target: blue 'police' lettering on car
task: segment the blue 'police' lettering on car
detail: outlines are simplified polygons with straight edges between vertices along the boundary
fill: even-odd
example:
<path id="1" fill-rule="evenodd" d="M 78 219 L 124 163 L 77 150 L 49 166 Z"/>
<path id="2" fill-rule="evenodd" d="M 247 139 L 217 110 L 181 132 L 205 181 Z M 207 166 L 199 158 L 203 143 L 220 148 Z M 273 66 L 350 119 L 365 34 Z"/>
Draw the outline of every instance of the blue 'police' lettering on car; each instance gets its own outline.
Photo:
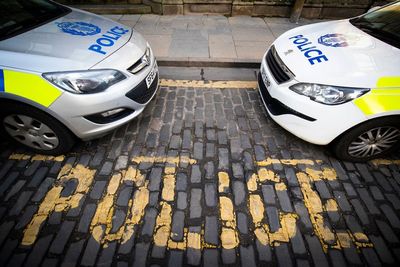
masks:
<path id="1" fill-rule="evenodd" d="M 96 43 L 91 45 L 88 49 L 94 52 L 99 53 L 104 55 L 108 52 L 104 50 L 105 47 L 109 47 L 113 46 L 118 39 L 123 35 L 129 32 L 130 31 L 121 27 L 115 26 L 104 34 L 99 38 L 96 41 Z"/>
<path id="2" fill-rule="evenodd" d="M 328 61 L 328 58 L 324 55 L 322 51 L 318 49 L 315 45 L 313 45 L 311 41 L 302 35 L 295 35 L 297 36 L 290 37 L 289 40 L 293 40 L 293 44 L 295 44 L 297 48 L 301 51 L 308 60 L 311 65 L 314 65 L 316 62 L 319 63 L 326 61 Z"/>

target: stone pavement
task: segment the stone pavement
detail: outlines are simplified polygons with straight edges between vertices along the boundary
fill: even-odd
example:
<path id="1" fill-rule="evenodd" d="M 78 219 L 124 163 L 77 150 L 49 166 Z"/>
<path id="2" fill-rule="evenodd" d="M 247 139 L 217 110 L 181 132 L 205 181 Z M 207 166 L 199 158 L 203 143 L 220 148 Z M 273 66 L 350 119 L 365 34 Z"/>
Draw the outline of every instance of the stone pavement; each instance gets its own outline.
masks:
<path id="1" fill-rule="evenodd" d="M 256 91 L 252 89 L 232 89 L 175 87 L 171 84 L 161 87 L 156 97 L 138 118 L 101 139 L 90 142 L 80 142 L 69 154 L 55 158 L 37 155 L 5 143 L 0 144 L 0 266 L 6 266 L 140 266 L 267 266 L 271 265 L 290 266 L 398 265 L 400 261 L 400 161 L 398 155 L 362 164 L 343 163 L 331 157 L 327 149 L 303 142 L 278 126 L 268 118 Z"/>
<path id="2" fill-rule="evenodd" d="M 295 27 L 312 23 L 319 22 L 321 20 L 300 20 L 299 24 L 290 23 L 287 18 L 262 18 L 245 16 L 227 17 L 216 15 L 167 16 L 151 15 L 108 15 L 108 17 L 126 25 L 133 27 L 144 36 L 151 46 L 159 62 L 167 61 L 184 62 L 194 65 L 196 62 L 245 63 L 254 63 L 259 64 L 263 55 L 270 44 L 280 35 L 286 31 Z"/>

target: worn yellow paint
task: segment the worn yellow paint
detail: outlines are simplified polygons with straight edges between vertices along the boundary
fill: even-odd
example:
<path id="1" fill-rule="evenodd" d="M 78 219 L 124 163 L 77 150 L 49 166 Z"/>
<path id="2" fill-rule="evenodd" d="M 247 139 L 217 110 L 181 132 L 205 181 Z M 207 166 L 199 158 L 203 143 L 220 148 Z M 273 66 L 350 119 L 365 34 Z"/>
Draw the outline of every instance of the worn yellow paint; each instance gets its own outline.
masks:
<path id="1" fill-rule="evenodd" d="M 64 161 L 65 157 L 66 156 L 61 155 L 61 156 L 54 157 L 56 156 L 39 155 L 34 155 L 31 160 L 32 161 L 51 161 L 60 162 Z"/>
<path id="2" fill-rule="evenodd" d="M 258 171 L 258 172 L 259 181 L 262 183 L 267 181 L 278 182 L 280 181 L 280 179 L 279 175 L 272 171 L 265 168 L 260 168 Z"/>
<path id="3" fill-rule="evenodd" d="M 304 200 L 304 204 L 308 210 L 310 219 L 317 237 L 318 237 L 323 248 L 326 253 L 329 245 L 336 243 L 336 238 L 332 230 L 325 224 L 323 216 L 323 207 L 322 202 L 318 195 L 311 187 L 311 182 L 309 178 L 306 173 L 300 172 L 296 174 L 300 185 Z"/>
<path id="4" fill-rule="evenodd" d="M 312 224 L 316 235 L 319 239 L 324 251 L 327 252 L 328 248 L 341 249 L 351 247 L 349 242 L 353 242 L 357 248 L 368 247 L 374 246 L 369 241 L 368 237 L 363 233 L 340 232 L 336 233 L 330 229 L 324 220 L 323 213 L 325 211 L 330 212 L 334 212 L 338 211 L 338 205 L 335 199 L 328 199 L 324 206 L 316 191 L 312 190 L 312 182 L 322 180 L 320 179 L 332 180 L 336 179 L 336 173 L 330 169 L 325 169 L 322 171 L 317 171 L 310 169 L 306 169 L 306 173 L 300 172 L 296 174 L 300 185 L 304 200 L 304 203 L 309 213 L 310 220 Z"/>
<path id="5" fill-rule="evenodd" d="M 104 231 L 102 226 L 98 225 L 99 226 L 94 227 L 92 231 L 92 235 L 93 239 L 97 241 L 100 244 L 102 240 L 104 235 Z"/>
<path id="6" fill-rule="evenodd" d="M 250 194 L 249 197 L 249 210 L 253 220 L 254 225 L 258 228 L 261 224 L 263 217 L 264 219 L 264 214 L 265 210 L 264 207 L 263 202 L 260 196 L 255 194 Z"/>
<path id="7" fill-rule="evenodd" d="M 139 223 L 143 217 L 145 212 L 146 207 L 149 202 L 149 193 L 150 195 L 148 188 L 147 189 L 148 182 L 146 182 L 146 184 L 142 187 L 141 187 L 137 189 L 139 190 L 135 191 L 134 198 L 131 210 L 131 218 L 130 223 L 135 225 Z"/>
<path id="8" fill-rule="evenodd" d="M 366 234 L 359 232 L 355 232 L 357 233 L 353 233 L 353 235 L 356 241 L 360 242 L 365 243 L 369 242 L 369 240 Z"/>
<path id="9" fill-rule="evenodd" d="M 375 166 L 384 165 L 400 165 L 400 160 L 394 160 L 380 159 L 377 159 L 369 161 Z"/>
<path id="10" fill-rule="evenodd" d="M 152 157 L 140 156 L 132 159 L 132 162 L 137 163 L 145 162 L 152 163 L 168 163 L 177 165 L 181 162 L 186 162 L 192 165 L 192 164 L 196 164 L 197 161 L 188 157 L 184 156 L 178 157 Z"/>
<path id="11" fill-rule="evenodd" d="M 306 168 L 305 172 L 306 172 L 313 182 L 314 181 L 325 180 L 329 181 L 333 181 L 337 179 L 337 175 L 335 170 L 332 168 L 323 168 L 323 170 L 322 171 L 316 170 L 310 168 Z"/>
<path id="12" fill-rule="evenodd" d="M 239 243 L 238 236 L 237 232 L 234 229 L 226 227 L 222 227 L 221 234 L 221 244 L 224 249 L 233 249 L 237 247 Z"/>
<path id="13" fill-rule="evenodd" d="M 202 246 L 201 243 L 201 235 L 199 233 L 189 232 L 187 238 L 187 247 L 190 248 L 200 250 Z"/>
<path id="14" fill-rule="evenodd" d="M 220 204 L 220 217 L 223 225 L 221 231 L 221 235 L 220 235 L 222 247 L 225 249 L 232 249 L 238 246 L 239 243 L 238 234 L 236 230 L 236 216 L 233 207 L 233 203 L 229 198 L 224 196 L 219 196 Z"/>
<path id="15" fill-rule="evenodd" d="M 340 231 L 336 233 L 336 234 L 338 238 L 338 249 L 346 248 L 350 248 L 352 243 L 352 239 L 350 235 L 346 232 L 342 231 Z"/>
<path id="16" fill-rule="evenodd" d="M 121 172 L 124 174 L 123 181 L 130 181 L 134 183 L 135 183 L 136 186 L 139 187 L 143 186 L 145 182 L 145 175 L 141 174 L 140 171 L 135 168 L 131 166 L 129 166 L 127 170 L 125 172 Z"/>
<path id="17" fill-rule="evenodd" d="M 175 196 L 175 190 L 174 192 L 175 186 L 175 179 L 176 181 L 175 175 L 169 174 L 163 176 L 163 184 L 162 195 L 162 199 L 166 201 L 173 201 Z"/>
<path id="18" fill-rule="evenodd" d="M 174 241 L 170 239 L 168 241 L 168 249 L 182 250 L 186 250 L 187 246 L 187 242 L 186 237 L 183 241 L 177 242 L 179 241 Z"/>
<path id="19" fill-rule="evenodd" d="M 275 186 L 275 190 L 278 191 L 287 191 L 287 187 L 285 183 L 281 182 L 280 183 L 276 183 Z"/>
<path id="20" fill-rule="evenodd" d="M 166 168 L 165 166 L 164 173 L 167 174 L 175 174 L 176 172 L 176 168 L 174 167 L 167 166 Z"/>
<path id="21" fill-rule="evenodd" d="M 266 245 L 274 246 L 279 244 L 279 242 L 283 242 L 288 243 L 293 236 L 295 235 L 297 230 L 296 223 L 298 217 L 296 214 L 290 213 L 286 214 L 280 213 L 280 223 L 281 227 L 275 232 L 271 232 L 268 224 L 263 222 L 265 210 L 263 202 L 260 196 L 255 194 L 250 194 L 249 199 L 249 209 L 255 228 L 254 233 L 257 238 L 261 244 Z"/>
<path id="22" fill-rule="evenodd" d="M 53 211 L 59 212 L 63 212 L 69 209 L 78 207 L 79 204 L 84 195 L 88 192 L 94 178 L 95 170 L 92 170 L 82 165 L 78 165 L 74 167 L 70 164 L 66 164 L 60 171 L 57 179 L 57 183 L 48 191 L 37 212 L 33 217 L 31 221 L 25 229 L 22 241 L 22 245 L 32 245 L 36 240 L 42 225 Z M 74 193 L 70 196 L 65 197 L 61 197 L 61 193 L 63 189 L 63 185 L 72 179 L 76 179 L 78 183 Z"/>
<path id="23" fill-rule="evenodd" d="M 10 161 L 11 160 L 22 160 L 41 161 L 53 161 L 60 162 L 64 161 L 65 157 L 63 155 L 55 157 L 55 156 L 40 155 L 40 154 L 35 155 L 31 155 L 14 153 L 9 156 Z"/>
<path id="24" fill-rule="evenodd" d="M 162 199 L 166 201 L 173 201 L 175 196 L 175 187 L 176 177 L 175 172 L 176 174 L 176 168 L 174 167 L 170 167 L 166 166 L 164 170 L 163 180 Z"/>
<path id="25" fill-rule="evenodd" d="M 279 230 L 275 232 L 269 232 L 269 241 L 271 246 L 276 244 L 275 243 L 277 242 L 288 243 L 293 236 L 295 235 L 297 230 L 296 223 L 298 217 L 294 214 L 281 214 L 280 216 L 280 220 L 281 228 L 277 229 Z M 268 225 L 264 224 L 264 229 L 269 226 Z"/>
<path id="26" fill-rule="evenodd" d="M 325 210 L 329 212 L 338 212 L 338 205 L 336 201 L 337 200 L 332 199 L 328 199 L 325 204 Z"/>
<path id="27" fill-rule="evenodd" d="M 104 238 L 103 242 L 109 242 L 117 240 L 122 240 L 122 244 L 126 242 L 131 238 L 134 233 L 135 224 L 136 225 L 140 223 L 144 215 L 146 207 L 149 201 L 149 190 L 147 189 L 148 183 L 146 181 L 145 185 L 137 189 L 135 192 L 133 201 L 130 201 L 128 207 L 130 208 L 130 212 L 128 212 L 125 222 L 117 231 L 116 233 L 111 234 L 110 232 L 112 228 L 112 217 L 108 217 L 107 226 L 106 234 Z M 114 214 L 113 212 L 110 214 Z"/>
<path id="28" fill-rule="evenodd" d="M 131 239 L 135 232 L 135 226 L 142 222 L 149 199 L 148 181 L 140 171 L 130 165 L 126 170 L 122 170 L 113 174 L 109 181 L 105 195 L 99 202 L 94 216 L 91 223 L 91 235 L 96 241 L 106 246 L 108 242 L 117 241 L 124 243 Z M 338 212 L 338 203 L 333 199 L 328 199 L 324 204 L 313 187 L 313 182 L 324 180 L 330 181 L 337 179 L 335 170 L 331 168 L 324 168 L 317 170 L 306 168 L 304 172 L 300 172 L 296 174 L 315 233 L 322 245 L 325 252 L 330 248 L 340 249 L 350 247 L 352 242 L 358 248 L 373 247 L 365 233 L 352 233 L 348 231 L 335 233 L 324 220 L 323 212 Z M 286 191 L 287 187 L 275 172 L 264 167 L 277 163 L 289 165 L 303 164 L 308 165 L 318 164 L 318 161 L 298 160 L 267 159 L 262 162 L 256 162 L 260 167 L 257 174 L 252 174 L 247 182 L 248 195 L 248 208 L 255 227 L 254 235 L 261 244 L 273 246 L 288 242 L 297 232 L 296 222 L 298 217 L 293 213 L 279 213 L 281 226 L 276 232 L 271 232 L 269 226 L 265 221 L 265 208 L 261 196 L 255 193 L 260 185 L 265 182 L 273 182 L 276 191 Z M 52 212 L 62 212 L 78 206 L 89 189 L 93 182 L 95 170 L 91 170 L 81 165 L 74 167 L 69 163 L 61 169 L 55 185 L 46 195 L 38 210 L 25 230 L 22 245 L 33 245 L 42 226 Z M 147 162 L 168 163 L 164 169 L 161 207 L 160 212 L 156 220 L 156 225 L 153 237 L 155 245 L 177 250 L 215 248 L 215 245 L 206 244 L 203 239 L 204 232 L 198 233 L 191 233 L 185 227 L 183 241 L 171 241 L 172 206 L 175 196 L 174 192 L 177 167 L 183 160 L 187 163 L 192 164 L 197 162 L 187 157 L 137 157 L 131 160 L 135 163 Z M 223 196 L 219 196 L 219 209 L 221 224 L 220 240 L 222 248 L 233 249 L 239 245 L 239 235 L 236 228 L 236 217 L 233 204 L 230 198 Z M 120 186 L 128 181 L 134 183 L 136 188 L 133 199 L 128 202 L 128 212 L 124 223 L 115 233 L 111 233 L 115 202 Z M 39 155 L 33 156 L 21 154 L 12 154 L 9 159 L 22 160 L 45 160 L 64 161 L 64 156 L 57 159 Z M 70 197 L 60 197 L 65 184 L 70 179 L 78 179 L 78 184 L 76 190 Z M 219 193 L 225 193 L 229 187 L 230 180 L 227 172 L 218 172 Z M 371 163 L 377 166 L 382 165 L 397 164 L 392 161 L 375 160 Z"/>
<path id="29" fill-rule="evenodd" d="M 168 241 L 170 235 L 172 218 L 172 210 L 171 205 L 166 202 L 161 202 L 161 210 L 156 220 L 156 227 L 155 231 L 153 235 L 154 244 L 157 246 L 162 247 L 167 247 Z"/>
<path id="30" fill-rule="evenodd" d="M 228 173 L 224 172 L 219 172 L 218 175 L 218 179 L 219 185 L 218 190 L 221 194 L 222 193 L 229 189 L 230 180 L 229 177 Z"/>
<path id="31" fill-rule="evenodd" d="M 94 216 L 91 222 L 91 226 L 92 232 L 98 225 L 105 225 L 105 230 L 102 238 L 101 243 L 105 244 L 119 239 L 123 243 L 127 242 L 133 235 L 135 226 L 140 222 L 144 215 L 145 209 L 149 201 L 149 192 L 147 188 L 148 182 L 144 181 L 144 177 L 139 171 L 132 167 L 127 168 L 129 169 L 113 174 L 107 187 L 106 193 L 100 201 L 98 205 Z M 124 224 L 115 232 L 111 234 L 113 218 L 115 213 L 114 208 L 118 190 L 125 181 L 133 181 L 137 187 L 137 190 L 135 191 L 133 201 L 131 199 L 128 204 L 128 212 Z"/>
<path id="32" fill-rule="evenodd" d="M 269 166 L 275 164 L 292 165 L 292 166 L 301 164 L 308 165 L 314 165 L 315 163 L 319 163 L 318 164 L 322 162 L 321 160 L 317 160 L 299 159 L 278 159 L 268 158 L 262 161 L 257 161 L 256 164 L 261 167 L 264 167 Z"/>
<path id="33" fill-rule="evenodd" d="M 162 79 L 160 80 L 160 84 L 161 86 L 172 87 L 189 87 L 200 88 L 209 89 L 207 88 L 214 89 L 253 89 L 257 88 L 257 82 L 255 81 L 214 81 L 192 80 L 176 80 L 166 79 Z"/>
<path id="34" fill-rule="evenodd" d="M 266 230 L 264 227 L 264 225 L 259 225 L 254 231 L 254 233 L 257 239 L 261 244 L 265 246 L 270 244 L 269 233 L 268 235 L 269 230 L 268 226 Z"/>
<path id="35" fill-rule="evenodd" d="M 107 194 L 111 195 L 115 195 L 115 194 L 117 191 L 121 182 L 122 177 L 121 173 L 116 173 L 118 174 L 114 174 L 110 180 L 110 181 L 107 188 Z"/>
<path id="36" fill-rule="evenodd" d="M 249 178 L 247 182 L 247 187 L 249 191 L 249 192 L 253 192 L 257 190 L 258 184 L 258 175 L 256 174 L 252 174 Z"/>
<path id="37" fill-rule="evenodd" d="M 222 220 L 228 223 L 228 226 L 232 226 L 236 224 L 234 223 L 235 219 L 235 216 L 232 202 L 229 198 L 224 196 L 220 196 L 219 198 L 220 202 L 220 216 Z"/>
<path id="38" fill-rule="evenodd" d="M 9 158 L 11 160 L 27 160 L 31 159 L 32 156 L 30 155 L 22 154 L 14 153 L 10 155 Z"/>
<path id="39" fill-rule="evenodd" d="M 106 195 L 102 198 L 98 205 L 94 216 L 91 222 L 92 228 L 99 224 L 106 225 L 106 234 L 110 231 L 112 227 L 112 219 L 114 212 L 114 202 L 116 197 L 115 194 L 118 189 L 122 179 L 121 173 L 117 173 L 112 176 L 109 183 L 106 191 Z"/>
<path id="40" fill-rule="evenodd" d="M 184 228 L 184 232 L 183 239 L 182 241 L 175 241 L 171 239 L 168 240 L 168 248 L 170 249 L 181 250 L 185 250 L 187 247 L 187 240 L 188 228 Z M 176 235 L 175 233 L 171 232 L 170 236 L 171 238 L 175 235 Z"/>

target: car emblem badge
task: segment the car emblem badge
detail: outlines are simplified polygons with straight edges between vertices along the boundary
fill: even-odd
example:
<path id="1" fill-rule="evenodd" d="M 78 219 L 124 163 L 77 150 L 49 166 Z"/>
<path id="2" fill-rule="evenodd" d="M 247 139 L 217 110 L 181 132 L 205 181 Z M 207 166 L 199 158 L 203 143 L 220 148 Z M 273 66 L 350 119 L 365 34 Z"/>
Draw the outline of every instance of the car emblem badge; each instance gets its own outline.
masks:
<path id="1" fill-rule="evenodd" d="M 319 43 L 326 46 L 335 47 L 345 47 L 349 46 L 349 38 L 350 37 L 343 34 L 339 34 L 336 33 L 332 34 L 327 34 L 322 36 L 318 38 L 318 43 Z"/>
<path id="2" fill-rule="evenodd" d="M 285 57 L 286 56 L 292 53 L 294 51 L 291 49 L 287 50 L 289 51 L 284 52 Z"/>
<path id="3" fill-rule="evenodd" d="M 146 65 L 147 66 L 151 65 L 150 64 L 150 60 L 148 55 L 144 55 L 142 58 L 142 63 Z"/>

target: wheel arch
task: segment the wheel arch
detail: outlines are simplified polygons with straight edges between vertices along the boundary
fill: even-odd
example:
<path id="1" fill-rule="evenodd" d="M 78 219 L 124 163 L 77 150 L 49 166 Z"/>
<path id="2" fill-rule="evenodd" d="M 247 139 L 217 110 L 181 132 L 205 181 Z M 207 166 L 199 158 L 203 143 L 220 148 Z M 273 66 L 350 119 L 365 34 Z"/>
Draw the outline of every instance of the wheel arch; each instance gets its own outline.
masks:
<path id="1" fill-rule="evenodd" d="M 57 114 L 57 113 L 46 107 L 28 99 L 21 97 L 13 95 L 10 96 L 7 94 L 0 96 L 0 106 L 3 107 L 8 104 L 17 105 L 24 105 L 38 110 L 47 114 L 64 126 L 71 134 L 77 138 L 76 134 L 71 130 L 62 118 L 62 117 Z"/>
<path id="2" fill-rule="evenodd" d="M 363 121 L 349 128 L 345 131 L 343 132 L 334 139 L 327 145 L 329 146 L 333 145 L 336 143 L 346 134 L 352 130 L 366 123 L 370 123 L 372 121 L 386 119 L 395 119 L 400 120 L 400 114 L 388 114 L 390 115 L 385 115 L 377 117 L 374 117 Z"/>

